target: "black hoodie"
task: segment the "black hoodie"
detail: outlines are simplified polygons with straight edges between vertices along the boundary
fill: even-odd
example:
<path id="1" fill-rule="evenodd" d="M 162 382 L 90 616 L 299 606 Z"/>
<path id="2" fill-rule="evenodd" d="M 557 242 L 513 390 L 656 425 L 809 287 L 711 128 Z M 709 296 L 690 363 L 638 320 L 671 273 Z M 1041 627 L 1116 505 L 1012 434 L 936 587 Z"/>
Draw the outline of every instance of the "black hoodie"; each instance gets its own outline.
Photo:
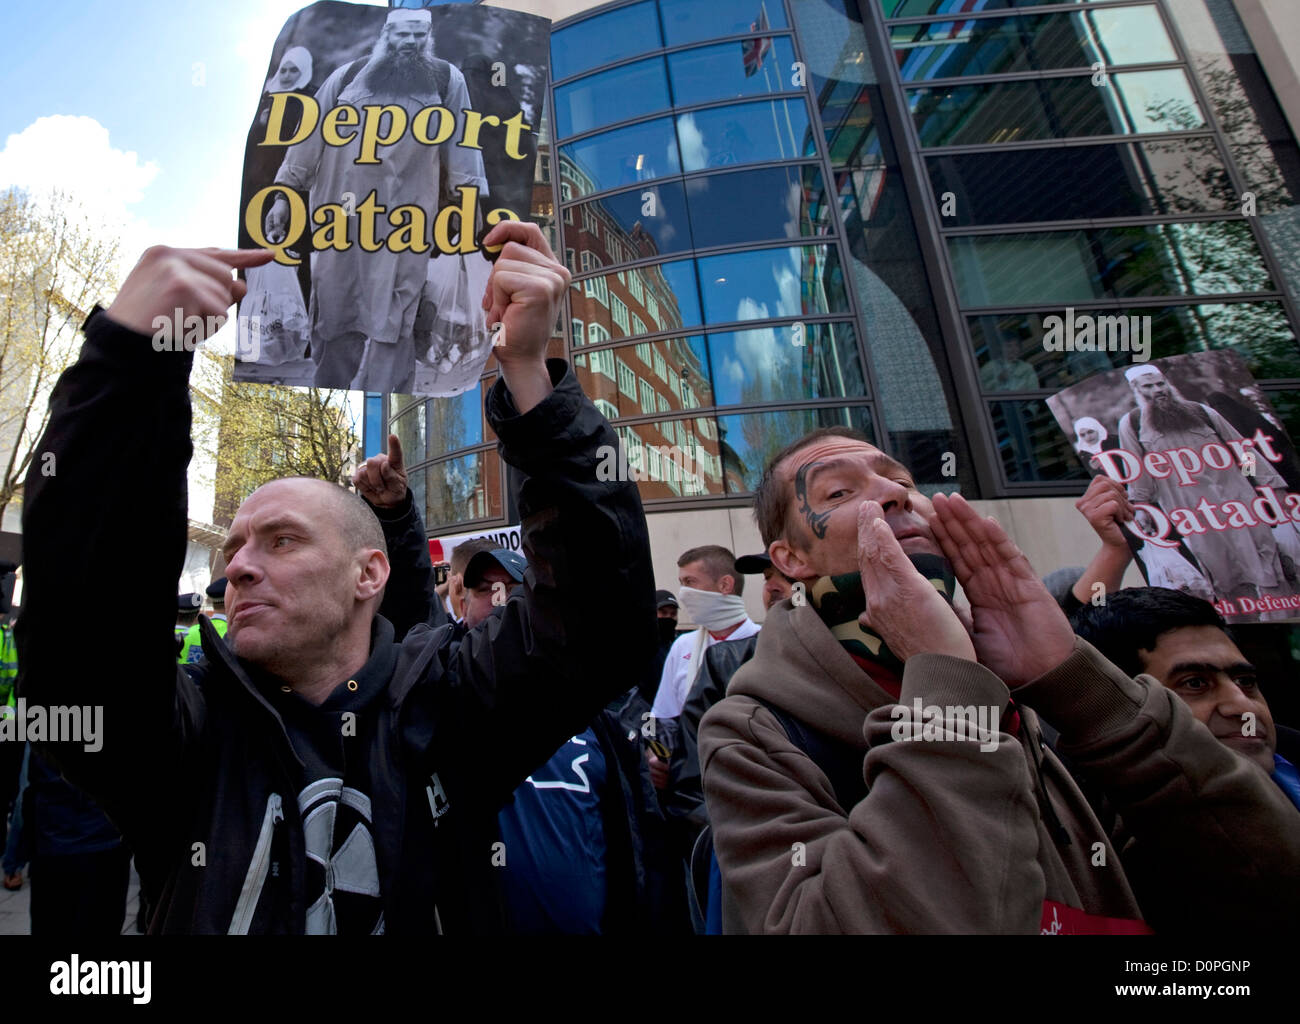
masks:
<path id="1" fill-rule="evenodd" d="M 98 311 L 88 320 L 82 355 L 54 389 L 50 424 L 37 450 L 55 458 L 33 460 L 24 506 L 25 613 L 19 625 L 20 693 L 30 702 L 57 705 L 104 704 L 102 750 L 90 754 L 77 744 L 44 744 L 44 753 L 103 807 L 135 850 L 142 875 L 165 880 L 151 931 L 302 933 L 311 896 L 297 795 L 304 768 L 291 743 L 283 718 L 207 622 L 202 627 L 206 666 L 177 667 L 170 631 L 186 540 L 186 468 L 191 452 L 187 352 L 154 352 L 148 338 L 125 330 Z M 635 483 L 597 479 L 598 447 L 619 442 L 562 361 L 549 361 L 555 393 L 521 416 L 500 381 L 485 400 L 502 458 L 521 472 L 519 505 L 529 570 L 524 588 L 492 623 L 456 642 L 449 627 L 416 626 L 395 644 L 387 621 L 377 619 L 371 658 L 393 661 L 387 685 L 363 710 L 373 835 L 386 933 L 493 932 L 499 928 L 490 854 L 496 811 L 523 779 L 624 687 L 623 675 L 610 667 L 648 661 L 656 646 L 648 534 Z M 93 564 L 109 567 L 120 576 L 121 615 L 87 620 L 76 635 L 85 660 L 71 658 L 60 607 L 65 585 Z"/>

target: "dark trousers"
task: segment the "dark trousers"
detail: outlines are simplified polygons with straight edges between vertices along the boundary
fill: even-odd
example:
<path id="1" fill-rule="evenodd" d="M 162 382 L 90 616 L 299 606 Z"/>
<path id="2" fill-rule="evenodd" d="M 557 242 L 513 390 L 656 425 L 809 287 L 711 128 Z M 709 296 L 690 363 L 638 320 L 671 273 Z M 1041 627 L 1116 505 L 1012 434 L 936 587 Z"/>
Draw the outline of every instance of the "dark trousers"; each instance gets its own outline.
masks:
<path id="1" fill-rule="evenodd" d="M 123 843 L 113 848 L 92 853 L 60 855 L 36 855 L 31 863 L 31 935 L 62 937 L 99 937 L 120 935 L 123 928 L 129 879 L 130 852 Z"/>
<path id="2" fill-rule="evenodd" d="M 20 774 L 24 750 L 24 744 L 20 742 L 6 741 L 0 743 L 0 818 L 6 817 L 12 803 L 18 794 Z M 0 824 L 0 833 L 4 827 Z"/>
<path id="3" fill-rule="evenodd" d="M 312 359 L 316 364 L 315 387 L 346 389 L 359 370 L 365 356 L 365 375 L 358 385 L 362 390 L 400 394 L 409 394 L 414 387 L 415 369 L 414 341 L 410 335 L 393 344 L 370 341 L 368 352 L 366 336 L 358 332 L 350 332 L 331 339 L 321 338 L 314 334 L 312 338 Z"/>

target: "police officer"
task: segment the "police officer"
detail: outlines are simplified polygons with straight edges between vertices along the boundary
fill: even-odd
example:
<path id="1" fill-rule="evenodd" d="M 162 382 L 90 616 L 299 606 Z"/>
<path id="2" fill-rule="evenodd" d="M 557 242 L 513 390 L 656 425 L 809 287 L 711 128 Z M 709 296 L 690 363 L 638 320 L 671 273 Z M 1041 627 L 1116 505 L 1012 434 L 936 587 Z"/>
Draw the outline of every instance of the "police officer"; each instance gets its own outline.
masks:
<path id="1" fill-rule="evenodd" d="M 202 602 L 202 596 L 196 593 L 186 593 L 178 595 L 178 609 L 175 630 L 178 663 L 183 664 L 187 661 L 190 644 L 189 639 L 190 628 L 196 626 Z"/>
<path id="2" fill-rule="evenodd" d="M 224 576 L 214 581 L 205 589 L 205 593 L 212 603 L 213 609 L 210 619 L 218 635 L 224 637 L 227 629 L 227 621 L 224 611 L 224 602 L 227 580 Z M 194 663 L 199 661 L 202 656 L 202 652 L 199 623 L 195 621 L 185 634 L 182 652 L 182 662 Z"/>

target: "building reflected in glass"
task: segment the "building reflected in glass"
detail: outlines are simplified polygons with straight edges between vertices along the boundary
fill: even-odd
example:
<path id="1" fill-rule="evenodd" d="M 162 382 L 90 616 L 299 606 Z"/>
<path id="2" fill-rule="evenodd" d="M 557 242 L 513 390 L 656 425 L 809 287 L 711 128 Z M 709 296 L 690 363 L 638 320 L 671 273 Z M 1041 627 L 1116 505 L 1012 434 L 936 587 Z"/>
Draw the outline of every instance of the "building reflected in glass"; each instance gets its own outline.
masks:
<path id="1" fill-rule="evenodd" d="M 650 515 L 744 507 L 768 457 L 802 432 L 828 423 L 856 427 L 912 468 L 924 489 L 958 489 L 980 500 L 1077 495 L 1087 475 L 1044 403 L 1053 391 L 1129 359 L 1128 353 L 1055 353 L 1043 349 L 1043 319 L 1071 307 L 1104 315 L 1151 316 L 1154 356 L 1233 346 L 1287 416 L 1300 409 L 1300 349 L 1296 341 L 1300 270 L 1300 150 L 1232 0 L 708 0 L 649 0 L 576 8 L 529 0 L 527 10 L 554 16 L 549 119 L 542 125 L 532 211 L 575 277 L 553 350 L 569 359 L 584 389 L 617 427 Z M 509 489 L 480 405 L 496 375 L 489 368 L 478 390 L 451 400 L 389 402 L 392 427 L 424 454 L 422 494 L 433 533 L 511 518 Z"/>

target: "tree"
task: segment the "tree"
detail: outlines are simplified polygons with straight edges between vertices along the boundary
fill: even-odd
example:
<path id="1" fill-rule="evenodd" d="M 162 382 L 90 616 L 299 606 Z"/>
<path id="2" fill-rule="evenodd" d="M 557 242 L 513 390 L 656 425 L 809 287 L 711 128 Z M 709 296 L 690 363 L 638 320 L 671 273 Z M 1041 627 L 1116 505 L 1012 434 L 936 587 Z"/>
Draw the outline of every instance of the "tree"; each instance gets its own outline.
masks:
<path id="1" fill-rule="evenodd" d="M 48 395 L 61 373 L 75 360 L 79 347 L 78 330 L 97 300 L 116 293 L 119 241 L 97 226 L 75 199 L 59 191 L 41 199 L 12 188 L 0 194 L 0 516 L 19 493 L 49 419 Z M 57 472 L 57 465 L 42 465 L 42 472 Z"/>
<path id="2" fill-rule="evenodd" d="M 223 525 L 230 522 L 242 501 L 260 485 L 284 476 L 310 476 L 347 486 L 357 462 L 359 441 L 355 414 L 345 391 L 233 382 L 234 357 L 203 349 L 203 356 L 220 365 L 220 384 L 207 385 L 198 372 L 190 383 L 195 410 L 195 446 L 206 451 L 215 467 L 214 521 Z"/>

